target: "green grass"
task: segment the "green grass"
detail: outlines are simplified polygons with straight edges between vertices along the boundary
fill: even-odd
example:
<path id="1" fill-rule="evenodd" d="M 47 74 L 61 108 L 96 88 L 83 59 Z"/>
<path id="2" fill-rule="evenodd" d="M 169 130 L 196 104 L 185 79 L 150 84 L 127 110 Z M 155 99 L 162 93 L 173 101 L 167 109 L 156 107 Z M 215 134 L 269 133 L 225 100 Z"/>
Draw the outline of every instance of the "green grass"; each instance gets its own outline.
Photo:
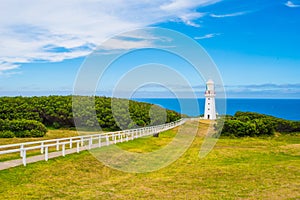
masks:
<path id="1" fill-rule="evenodd" d="M 140 138 L 130 142 L 120 143 L 117 144 L 117 146 L 124 150 L 132 152 L 140 153 L 147 152 L 151 152 L 159 149 L 172 141 L 176 134 L 177 128 L 173 129 L 175 130 L 170 130 L 166 131 L 162 134 L 159 134 L 159 137 L 148 136 L 146 137 Z"/>
<path id="2" fill-rule="evenodd" d="M 0 199 L 300 199 L 300 135 L 282 135 L 270 138 L 251 138 L 233 139 L 223 138 L 219 139 L 215 147 L 210 154 L 203 159 L 198 158 L 200 147 L 203 141 L 203 134 L 208 126 L 200 123 L 200 131 L 191 146 L 179 159 L 167 167 L 151 173 L 127 173 L 115 170 L 105 166 L 97 160 L 87 151 L 67 156 L 31 164 L 26 167 L 22 166 L 0 171 Z M 141 153 L 157 150 L 170 142 L 177 131 L 168 131 L 161 134 L 159 138 L 142 138 L 117 145 L 124 150 Z"/>

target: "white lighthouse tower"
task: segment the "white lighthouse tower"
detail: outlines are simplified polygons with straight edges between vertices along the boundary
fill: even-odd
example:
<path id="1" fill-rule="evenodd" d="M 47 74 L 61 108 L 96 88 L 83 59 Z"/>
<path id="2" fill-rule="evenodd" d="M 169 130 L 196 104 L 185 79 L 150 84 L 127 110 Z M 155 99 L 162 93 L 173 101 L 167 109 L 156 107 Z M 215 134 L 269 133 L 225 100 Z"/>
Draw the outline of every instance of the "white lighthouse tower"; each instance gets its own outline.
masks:
<path id="1" fill-rule="evenodd" d="M 214 82 L 210 79 L 206 82 L 205 101 L 205 106 L 204 115 L 204 119 L 215 120 L 216 118 L 216 114 L 215 99 L 215 95 Z"/>

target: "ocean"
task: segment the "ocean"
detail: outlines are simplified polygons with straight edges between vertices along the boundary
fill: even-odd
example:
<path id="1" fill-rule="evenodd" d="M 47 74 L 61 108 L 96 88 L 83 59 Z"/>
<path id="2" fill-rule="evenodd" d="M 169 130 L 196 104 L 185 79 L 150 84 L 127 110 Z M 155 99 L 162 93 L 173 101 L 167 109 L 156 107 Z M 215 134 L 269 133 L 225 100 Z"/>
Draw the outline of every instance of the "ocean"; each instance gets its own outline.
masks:
<path id="1" fill-rule="evenodd" d="M 256 112 L 260 113 L 274 116 L 280 118 L 291 120 L 300 120 L 300 99 L 232 99 L 220 100 L 216 99 L 216 109 L 219 114 L 223 114 L 234 115 L 238 111 L 245 111 Z M 159 105 L 164 108 L 176 111 L 180 113 L 185 114 L 189 116 L 198 116 L 204 113 L 204 107 L 205 99 L 182 99 L 160 98 L 135 98 L 133 100 L 155 104 Z M 226 101 L 226 111 L 224 105 Z"/>

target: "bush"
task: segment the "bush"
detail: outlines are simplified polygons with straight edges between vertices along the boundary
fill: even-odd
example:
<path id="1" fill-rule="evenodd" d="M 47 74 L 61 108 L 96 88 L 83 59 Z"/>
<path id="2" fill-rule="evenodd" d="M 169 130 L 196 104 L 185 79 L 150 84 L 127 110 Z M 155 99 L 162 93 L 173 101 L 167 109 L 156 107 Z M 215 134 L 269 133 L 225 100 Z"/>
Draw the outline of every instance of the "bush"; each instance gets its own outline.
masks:
<path id="1" fill-rule="evenodd" d="M 269 136 L 274 135 L 275 131 L 280 127 L 285 130 L 290 130 L 291 124 L 286 122 L 290 121 L 280 119 L 270 116 L 256 113 L 246 112 L 238 112 L 232 117 L 226 117 L 221 120 L 225 120 L 223 128 L 220 120 L 215 127 L 219 134 L 224 136 L 237 137 L 249 137 L 262 136 L 264 135 Z M 285 124 L 284 129 L 282 124 Z"/>
<path id="2" fill-rule="evenodd" d="M 0 131 L 9 130 L 9 126 L 8 125 L 7 120 L 4 120 L 0 119 Z"/>
<path id="3" fill-rule="evenodd" d="M 28 137 L 42 137 L 46 134 L 47 130 L 47 128 L 40 122 L 32 120 L 26 120 L 23 119 L 19 120 L 0 120 L 0 130 L 1 132 L 5 132 L 5 135 L 7 137 L 15 137 L 13 136 L 19 137 L 23 137 L 21 138 Z M 12 132 L 10 133 L 6 133 L 7 132 Z"/>
<path id="4" fill-rule="evenodd" d="M 32 129 L 34 130 L 30 130 L 20 131 L 15 133 L 16 137 L 22 138 L 31 137 L 42 137 L 46 134 L 44 132 L 37 130 L 36 130 Z"/>
<path id="5" fill-rule="evenodd" d="M 256 119 L 252 121 L 255 123 L 257 131 L 257 135 L 268 135 L 266 136 L 274 135 L 274 129 L 275 131 L 274 125 L 275 124 L 270 121 L 266 119 Z"/>
<path id="6" fill-rule="evenodd" d="M 11 131 L 5 130 L 7 131 L 0 131 L 0 138 L 14 138 L 15 136 L 13 132 Z"/>
<path id="7" fill-rule="evenodd" d="M 237 120 L 228 120 L 224 122 L 224 124 L 223 129 L 221 134 L 225 136 L 243 137 L 248 136 L 252 137 L 257 135 L 257 130 L 255 124 L 248 122 L 244 122 Z"/>
<path id="8" fill-rule="evenodd" d="M 18 138 L 24 138 L 31 137 L 30 132 L 31 131 L 26 130 L 25 131 L 21 131 L 15 132 L 15 136 Z"/>
<path id="9" fill-rule="evenodd" d="M 53 128 L 57 129 L 61 128 L 61 125 L 57 122 L 53 122 L 53 126 L 52 124 Z"/>
<path id="10" fill-rule="evenodd" d="M 252 112 L 242 112 L 238 111 L 234 116 L 233 119 L 239 120 L 245 122 L 249 121 L 262 120 L 262 123 L 258 122 L 261 124 L 259 127 L 266 126 L 269 128 L 266 128 L 270 130 L 270 127 L 276 131 L 282 133 L 286 133 L 299 132 L 300 130 L 300 122 L 298 121 L 292 121 L 278 118 L 268 115 L 261 114 Z M 262 129 L 261 128 L 260 132 L 264 132 L 268 135 L 271 133 Z"/>
<path id="11" fill-rule="evenodd" d="M 95 129 L 98 125 L 98 120 L 102 129 L 109 130 L 118 130 L 127 128 L 132 119 L 137 125 L 139 120 L 142 120 L 146 125 L 150 125 L 152 120 L 158 123 L 170 122 L 178 120 L 181 118 L 180 114 L 174 111 L 157 108 L 158 111 L 166 112 L 167 115 L 165 120 L 157 119 L 150 119 L 149 112 L 153 105 L 148 103 L 137 102 L 130 100 L 104 97 L 88 96 L 49 96 L 47 97 L 0 97 L 0 120 L 0 130 L 11 130 L 8 128 L 2 128 L 8 124 L 2 122 L 6 120 L 19 120 L 24 119 L 29 120 L 33 120 L 41 122 L 46 126 L 57 128 L 70 128 L 75 127 L 75 121 L 77 128 Z M 22 131 L 15 124 L 14 126 L 18 131 Z M 74 108 L 77 112 L 73 112 L 73 104 Z M 18 126 L 22 126 L 20 123 Z"/>

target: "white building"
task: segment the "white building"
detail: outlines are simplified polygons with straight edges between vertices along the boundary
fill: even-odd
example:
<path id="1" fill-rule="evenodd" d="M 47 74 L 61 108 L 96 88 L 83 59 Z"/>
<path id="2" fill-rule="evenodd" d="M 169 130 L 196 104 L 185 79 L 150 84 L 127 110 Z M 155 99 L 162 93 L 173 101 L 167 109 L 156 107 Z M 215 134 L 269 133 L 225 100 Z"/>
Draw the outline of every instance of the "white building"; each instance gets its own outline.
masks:
<path id="1" fill-rule="evenodd" d="M 204 119 L 215 120 L 216 118 L 216 114 L 215 97 L 215 93 L 214 82 L 210 79 L 206 82 L 205 101 L 205 106 L 204 115 Z"/>

